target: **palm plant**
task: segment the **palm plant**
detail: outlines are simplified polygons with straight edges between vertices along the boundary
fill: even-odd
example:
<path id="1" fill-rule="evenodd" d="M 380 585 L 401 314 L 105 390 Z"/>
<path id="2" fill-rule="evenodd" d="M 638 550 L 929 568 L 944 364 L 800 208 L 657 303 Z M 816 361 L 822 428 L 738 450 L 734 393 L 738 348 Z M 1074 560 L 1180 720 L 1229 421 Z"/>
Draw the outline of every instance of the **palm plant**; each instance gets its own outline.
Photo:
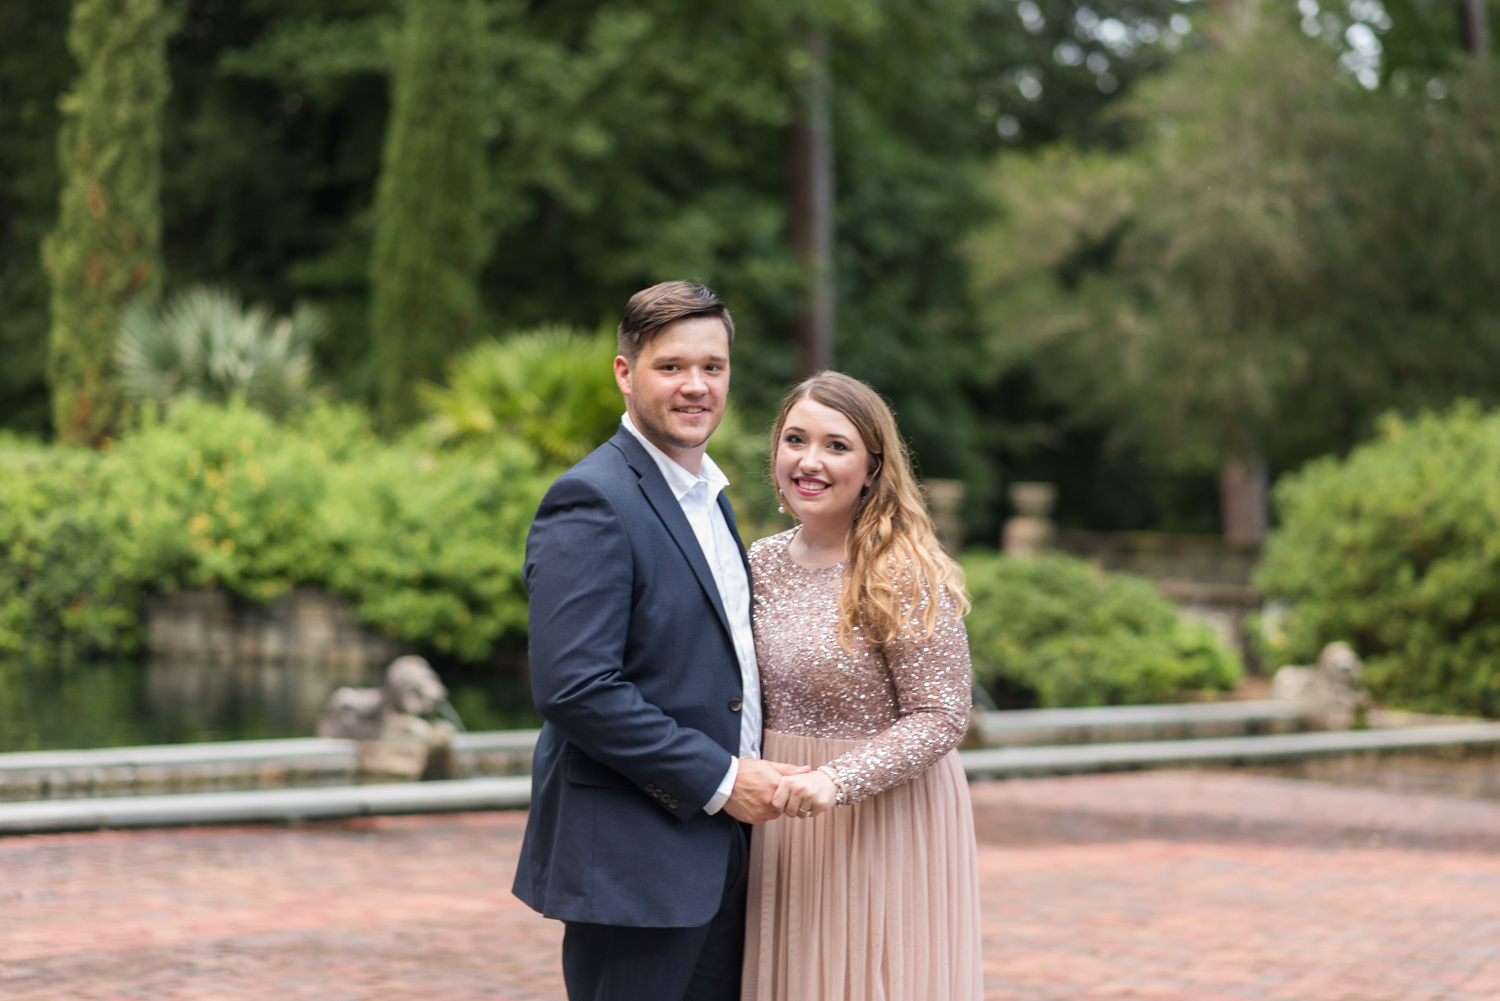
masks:
<path id="1" fill-rule="evenodd" d="M 419 386 L 419 399 L 429 414 L 427 429 L 443 444 L 488 440 L 505 434 L 523 440 L 544 467 L 567 467 L 614 435 L 625 407 L 612 373 L 616 344 L 613 332 L 605 327 L 592 337 L 564 327 L 550 326 L 475 345 L 449 364 L 449 386 Z M 731 405 L 710 442 L 710 452 L 732 481 L 729 493 L 737 511 L 742 535 L 751 540 L 784 528 L 766 472 L 767 438 L 750 430 Z"/>
<path id="2" fill-rule="evenodd" d="M 297 407 L 310 396 L 313 367 L 312 345 L 325 334 L 328 325 L 320 309 L 300 304 L 290 317 L 275 317 L 266 306 L 245 309 L 237 297 L 221 289 L 194 287 L 176 295 L 160 309 L 142 300 L 125 311 L 116 356 L 125 393 L 134 399 L 165 404 L 176 396 L 192 396 L 222 402 L 239 395 L 255 406 L 278 417 Z"/>
<path id="3" fill-rule="evenodd" d="M 607 330 L 590 337 L 565 327 L 551 326 L 497 340 L 487 340 L 468 349 L 449 366 L 449 386 L 423 385 L 418 396 L 430 415 L 428 426 L 438 440 L 449 443 L 507 433 L 525 441 L 545 464 L 571 465 L 613 435 L 624 407 L 610 364 L 616 352 L 615 339 Z"/>

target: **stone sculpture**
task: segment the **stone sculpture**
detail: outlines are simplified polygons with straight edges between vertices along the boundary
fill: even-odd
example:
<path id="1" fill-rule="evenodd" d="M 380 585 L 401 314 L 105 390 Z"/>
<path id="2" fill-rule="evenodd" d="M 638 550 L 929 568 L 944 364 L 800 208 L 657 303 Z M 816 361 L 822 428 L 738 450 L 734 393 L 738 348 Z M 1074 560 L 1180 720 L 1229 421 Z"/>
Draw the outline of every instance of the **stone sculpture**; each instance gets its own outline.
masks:
<path id="1" fill-rule="evenodd" d="M 1287 666 L 1278 670 L 1273 678 L 1271 694 L 1274 699 L 1298 702 L 1310 719 L 1328 729 L 1350 729 L 1371 707 L 1369 696 L 1362 686 L 1363 665 L 1351 647 L 1346 642 L 1334 642 L 1326 645 L 1314 666 Z"/>
<path id="2" fill-rule="evenodd" d="M 358 740 L 360 777 L 375 779 L 447 778 L 457 718 L 446 700 L 447 690 L 426 660 L 418 656 L 402 656 L 390 664 L 383 688 L 340 688 L 333 693 L 319 718 L 317 730 L 319 737 Z"/>

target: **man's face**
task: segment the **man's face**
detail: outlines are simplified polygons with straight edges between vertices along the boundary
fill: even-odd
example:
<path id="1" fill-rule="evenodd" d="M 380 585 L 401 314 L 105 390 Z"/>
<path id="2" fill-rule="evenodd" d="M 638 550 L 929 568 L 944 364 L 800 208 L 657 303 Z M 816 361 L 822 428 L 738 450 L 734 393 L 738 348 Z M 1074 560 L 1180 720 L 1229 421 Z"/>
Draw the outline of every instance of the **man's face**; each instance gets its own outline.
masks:
<path id="1" fill-rule="evenodd" d="M 661 328 L 643 348 L 632 364 L 622 356 L 615 359 L 615 374 L 633 420 L 643 434 L 665 451 L 701 449 L 718 425 L 723 415 L 730 378 L 729 342 L 726 326 L 716 317 L 688 317 Z"/>

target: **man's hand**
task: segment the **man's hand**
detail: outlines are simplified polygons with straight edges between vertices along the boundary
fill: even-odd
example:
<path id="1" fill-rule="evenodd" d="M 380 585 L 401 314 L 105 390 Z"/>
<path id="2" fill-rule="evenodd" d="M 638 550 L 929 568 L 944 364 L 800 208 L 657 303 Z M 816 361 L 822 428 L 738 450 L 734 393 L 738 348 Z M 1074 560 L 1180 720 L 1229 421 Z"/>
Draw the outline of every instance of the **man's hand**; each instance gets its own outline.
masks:
<path id="1" fill-rule="evenodd" d="M 761 824 L 780 816 L 782 811 L 771 804 L 783 776 L 806 773 L 810 770 L 807 766 L 797 766 L 744 757 L 738 759 L 738 769 L 733 789 L 723 809 L 736 819 L 750 824 Z"/>

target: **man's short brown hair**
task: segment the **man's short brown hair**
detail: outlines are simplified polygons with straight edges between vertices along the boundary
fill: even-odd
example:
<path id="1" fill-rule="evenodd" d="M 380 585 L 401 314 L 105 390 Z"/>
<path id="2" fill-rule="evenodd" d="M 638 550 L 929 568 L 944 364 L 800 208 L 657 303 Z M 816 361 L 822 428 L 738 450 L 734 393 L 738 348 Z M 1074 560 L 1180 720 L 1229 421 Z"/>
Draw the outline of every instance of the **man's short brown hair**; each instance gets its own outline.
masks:
<path id="1" fill-rule="evenodd" d="M 627 303 L 619 325 L 617 338 L 619 353 L 633 364 L 644 346 L 664 327 L 679 320 L 700 316 L 713 316 L 723 321 L 731 350 L 734 338 L 734 325 L 727 308 L 711 289 L 692 282 L 674 281 L 661 283 L 636 293 Z"/>

